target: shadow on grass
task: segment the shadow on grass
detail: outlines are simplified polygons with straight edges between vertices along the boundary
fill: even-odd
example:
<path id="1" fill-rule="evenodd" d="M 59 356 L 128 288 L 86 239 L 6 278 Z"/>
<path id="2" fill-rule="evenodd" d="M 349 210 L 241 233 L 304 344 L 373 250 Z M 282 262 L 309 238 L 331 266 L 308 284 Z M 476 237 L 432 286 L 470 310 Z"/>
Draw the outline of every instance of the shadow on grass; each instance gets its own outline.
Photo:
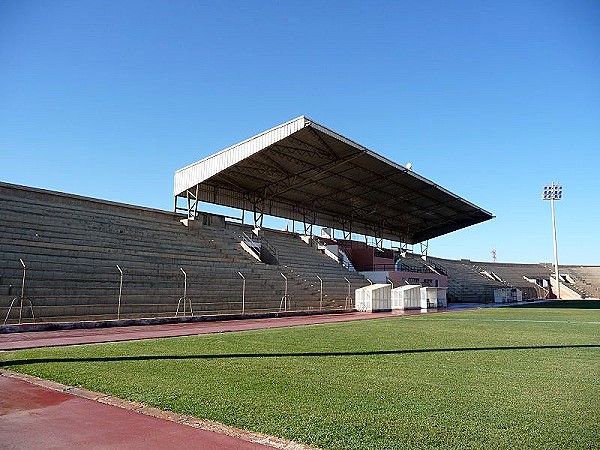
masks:
<path id="1" fill-rule="evenodd" d="M 533 303 L 517 305 L 511 307 L 518 308 L 551 308 L 574 309 L 600 309 L 600 300 L 549 300 L 549 301 L 538 303 Z"/>
<path id="2" fill-rule="evenodd" d="M 312 357 L 332 357 L 365 356 L 395 355 L 429 353 L 463 352 L 468 351 L 492 351 L 525 350 L 560 349 L 600 348 L 600 344 L 575 344 L 573 345 L 553 345 L 494 347 L 441 348 L 437 349 L 416 349 L 344 352 L 310 352 L 288 353 L 250 353 L 203 355 L 148 355 L 101 357 L 71 358 L 41 358 L 25 359 L 0 362 L 0 367 L 6 367 L 20 365 L 51 363 L 103 362 L 117 362 L 163 360 L 208 360 L 254 358 Z"/>

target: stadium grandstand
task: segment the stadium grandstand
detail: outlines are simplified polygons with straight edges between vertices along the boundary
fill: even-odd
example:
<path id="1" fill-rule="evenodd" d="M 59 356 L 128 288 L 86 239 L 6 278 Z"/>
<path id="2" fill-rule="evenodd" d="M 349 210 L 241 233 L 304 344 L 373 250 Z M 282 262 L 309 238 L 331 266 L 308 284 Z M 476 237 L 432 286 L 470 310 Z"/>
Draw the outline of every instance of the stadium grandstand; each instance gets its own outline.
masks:
<path id="1" fill-rule="evenodd" d="M 0 315 L 6 322 L 88 320 L 280 311 L 313 311 L 352 308 L 354 290 L 373 282 L 448 287 L 448 300 L 456 302 L 494 302 L 494 288 L 506 287 L 522 289 L 525 298 L 545 297 L 550 283 L 552 266 L 543 264 L 522 265 L 449 260 L 427 256 L 427 240 L 491 219 L 493 215 L 409 170 L 302 116 L 176 171 L 174 182 L 174 211 L 164 211 L 0 182 Z M 560 277 L 571 296 L 599 297 L 600 267 L 562 266 Z M 277 230 L 264 226 L 265 215 L 293 221 L 292 231 Z M 203 203 L 225 206 L 240 211 L 237 217 L 219 215 L 203 210 Z M 422 244 L 422 253 L 408 252 L 409 246 Z M 295 224 L 301 224 L 302 232 L 297 233 Z"/>

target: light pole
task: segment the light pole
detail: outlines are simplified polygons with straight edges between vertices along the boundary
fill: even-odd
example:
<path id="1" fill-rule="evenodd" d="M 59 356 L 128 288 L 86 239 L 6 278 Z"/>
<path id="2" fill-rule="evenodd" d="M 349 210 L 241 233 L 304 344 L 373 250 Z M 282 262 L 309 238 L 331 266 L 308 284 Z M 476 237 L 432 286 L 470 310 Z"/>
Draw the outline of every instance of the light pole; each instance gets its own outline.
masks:
<path id="1" fill-rule="evenodd" d="M 557 298 L 560 299 L 560 287 L 559 276 L 558 261 L 557 242 L 557 238 L 555 220 L 555 210 L 554 201 L 562 199 L 562 186 L 556 183 L 552 182 L 552 184 L 544 186 L 542 200 L 550 200 L 551 204 L 552 218 L 553 240 L 554 254 L 554 263 L 555 275 L 557 294 Z"/>

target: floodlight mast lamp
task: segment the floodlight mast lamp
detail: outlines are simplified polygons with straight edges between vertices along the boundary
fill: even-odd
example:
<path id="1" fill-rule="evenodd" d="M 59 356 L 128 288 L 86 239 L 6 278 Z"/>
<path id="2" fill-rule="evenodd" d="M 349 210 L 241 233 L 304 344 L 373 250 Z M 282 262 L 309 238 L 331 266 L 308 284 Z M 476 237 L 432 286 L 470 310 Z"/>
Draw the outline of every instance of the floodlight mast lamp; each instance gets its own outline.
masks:
<path id="1" fill-rule="evenodd" d="M 558 264 L 557 239 L 556 227 L 555 220 L 555 210 L 554 201 L 562 199 L 562 185 L 552 182 L 552 184 L 544 186 L 543 196 L 543 200 L 550 200 L 551 204 L 553 237 L 554 259 L 555 278 L 556 282 L 557 296 L 560 300 L 560 288 Z"/>

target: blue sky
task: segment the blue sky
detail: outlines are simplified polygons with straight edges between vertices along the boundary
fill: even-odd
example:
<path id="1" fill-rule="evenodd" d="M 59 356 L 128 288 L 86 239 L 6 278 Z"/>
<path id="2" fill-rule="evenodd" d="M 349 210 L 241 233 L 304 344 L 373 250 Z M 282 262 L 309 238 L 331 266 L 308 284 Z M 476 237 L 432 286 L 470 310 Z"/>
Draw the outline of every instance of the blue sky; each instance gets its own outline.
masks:
<path id="1" fill-rule="evenodd" d="M 488 261 L 494 247 L 500 262 L 536 262 L 553 260 L 549 203 L 541 200 L 542 185 L 555 181 L 564 184 L 564 199 L 556 204 L 560 263 L 569 264 L 600 264 L 600 210 L 596 184 L 600 174 L 600 1 L 301 1 L 48 1 L 4 0 L 0 2 L 0 181 L 20 184 L 171 210 L 173 173 L 176 169 L 302 114 L 399 163 L 412 162 L 414 171 L 493 213 L 496 219 L 430 241 L 430 255 Z"/>

